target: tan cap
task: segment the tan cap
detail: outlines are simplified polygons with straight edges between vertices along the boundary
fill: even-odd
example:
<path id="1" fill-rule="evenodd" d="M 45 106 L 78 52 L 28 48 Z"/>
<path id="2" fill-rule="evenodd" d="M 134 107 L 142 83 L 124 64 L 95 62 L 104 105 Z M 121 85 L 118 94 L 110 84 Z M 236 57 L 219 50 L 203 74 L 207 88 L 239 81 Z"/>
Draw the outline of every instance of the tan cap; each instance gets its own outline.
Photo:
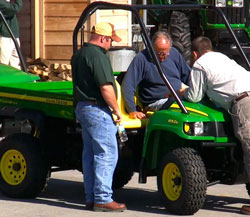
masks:
<path id="1" fill-rule="evenodd" d="M 97 24 L 92 28 L 92 33 L 98 34 L 100 35 L 107 36 L 111 37 L 112 40 L 118 42 L 122 41 L 120 37 L 116 35 L 116 33 L 114 29 L 114 25 L 110 23 L 102 22 Z"/>

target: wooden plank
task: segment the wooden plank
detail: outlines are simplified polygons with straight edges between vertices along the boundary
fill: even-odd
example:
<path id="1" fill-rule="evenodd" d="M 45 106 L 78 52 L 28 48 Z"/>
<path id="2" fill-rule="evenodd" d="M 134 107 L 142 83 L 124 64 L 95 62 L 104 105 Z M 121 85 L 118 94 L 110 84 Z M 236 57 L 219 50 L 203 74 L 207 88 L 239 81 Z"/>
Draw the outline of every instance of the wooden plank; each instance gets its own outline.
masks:
<path id="1" fill-rule="evenodd" d="M 35 47 L 35 14 L 39 11 L 34 11 L 36 10 L 35 7 L 35 1 L 31 1 L 30 5 L 31 11 L 30 9 L 31 13 L 30 12 L 31 19 L 31 31 L 30 35 L 31 39 L 30 45 L 31 47 L 30 51 L 31 53 L 29 57 L 33 59 L 35 58 L 35 52 L 38 48 Z"/>
<path id="2" fill-rule="evenodd" d="M 116 1 L 112 1 L 112 3 L 123 4 L 128 4 L 128 1 L 120 0 L 114 0 Z M 106 2 L 109 2 L 109 0 L 106 0 Z"/>
<path id="3" fill-rule="evenodd" d="M 31 15 L 29 14 L 20 14 L 20 15 L 18 18 L 20 30 L 22 28 L 31 28 Z"/>
<path id="4" fill-rule="evenodd" d="M 51 60 L 49 58 L 48 60 L 51 64 L 55 63 L 60 64 L 69 64 L 70 66 L 70 60 L 66 60 L 56 59 Z"/>
<path id="5" fill-rule="evenodd" d="M 23 5 L 21 11 L 19 12 L 23 14 L 26 13 L 31 13 L 30 8 L 30 1 L 32 0 L 23 0 Z"/>
<path id="6" fill-rule="evenodd" d="M 128 12 L 124 10 L 100 10 L 99 14 L 101 15 L 99 16 L 127 16 L 128 14 Z"/>
<path id="7" fill-rule="evenodd" d="M 77 3 L 77 2 L 80 3 L 85 2 L 89 4 L 89 0 L 44 0 L 44 3 L 72 3 L 70 2 Z"/>
<path id="8" fill-rule="evenodd" d="M 38 24 L 39 26 L 39 43 L 37 42 L 38 40 L 36 39 L 36 45 L 39 46 L 39 53 L 40 55 L 36 58 L 40 57 L 45 59 L 44 43 L 45 39 L 44 34 L 45 27 L 44 10 L 44 3 L 43 1 L 39 1 L 39 15 L 43 16 L 41 18 L 43 19 L 38 19 L 38 16 L 37 19 L 39 22 Z"/>
<path id="9" fill-rule="evenodd" d="M 73 32 L 71 31 L 67 32 L 46 32 L 45 45 L 72 45 L 73 42 L 72 41 Z M 89 37 L 90 33 L 85 33 L 84 36 L 86 42 L 88 37 Z M 81 35 L 79 33 L 78 38 L 79 43 L 80 41 Z"/>
<path id="10" fill-rule="evenodd" d="M 80 3 L 73 3 L 69 4 L 65 3 L 53 3 L 45 4 L 45 16 L 48 17 L 55 17 L 60 16 L 65 17 L 69 17 L 74 16 L 72 17 L 79 16 L 80 16 L 82 12 L 87 5 L 86 2 L 82 2 Z"/>
<path id="11" fill-rule="evenodd" d="M 21 42 L 21 47 L 22 53 L 24 57 L 24 60 L 26 60 L 26 58 L 31 57 L 31 51 L 30 53 L 31 49 L 31 45 L 30 42 Z"/>
<path id="12" fill-rule="evenodd" d="M 126 16 L 120 15 L 122 16 L 115 16 L 109 15 L 111 16 L 101 16 L 100 18 L 101 22 L 108 22 L 112 23 L 115 27 L 116 29 L 120 29 L 120 28 L 124 29 L 129 27 L 127 27 L 128 23 L 128 17 Z"/>
<path id="13" fill-rule="evenodd" d="M 126 0 L 117 0 L 113 1 L 109 0 L 101 0 L 104 2 L 114 3 L 121 4 L 128 4 L 128 0 L 124 1 Z M 91 3 L 95 2 L 97 0 L 90 0 Z"/>
<path id="14" fill-rule="evenodd" d="M 23 0 L 23 5 L 22 9 L 18 15 L 18 20 L 19 24 L 20 34 L 21 50 L 24 57 L 25 58 L 30 57 L 32 56 L 31 45 L 31 33 L 32 29 L 31 24 L 31 0 Z"/>
<path id="15" fill-rule="evenodd" d="M 83 3 L 89 4 L 97 0 L 44 0 L 44 3 L 73 3 L 71 2 L 76 3 L 80 3 L 85 2 Z M 109 0 L 103 0 L 101 1 L 113 3 L 124 4 L 128 4 L 128 0 L 124 1 L 126 0 L 117 0 L 113 1 Z"/>
<path id="16" fill-rule="evenodd" d="M 80 17 L 46 17 L 45 20 L 45 25 L 44 30 L 47 31 L 73 31 L 79 18 Z"/>
<path id="17" fill-rule="evenodd" d="M 72 41 L 73 32 L 46 32 L 45 35 L 46 35 L 45 40 L 45 45 L 72 45 L 73 42 Z M 116 44 L 120 45 L 121 43 L 124 44 L 128 42 L 128 37 L 127 30 L 117 30 L 117 34 L 122 38 L 122 41 L 119 43 L 112 42 L 114 43 L 112 44 Z M 90 37 L 90 33 L 88 31 L 87 33 L 85 32 L 84 36 L 85 42 L 88 41 L 88 37 Z M 81 35 L 79 33 L 78 37 L 78 41 L 80 44 L 80 39 Z"/>
<path id="18" fill-rule="evenodd" d="M 54 60 L 58 59 L 65 60 L 70 60 L 73 53 L 73 46 L 45 46 L 45 59 L 50 60 Z"/>
<path id="19" fill-rule="evenodd" d="M 31 33 L 30 28 L 26 28 L 26 30 L 24 27 L 20 33 L 20 38 L 22 42 L 26 42 L 30 43 L 31 41 Z"/>

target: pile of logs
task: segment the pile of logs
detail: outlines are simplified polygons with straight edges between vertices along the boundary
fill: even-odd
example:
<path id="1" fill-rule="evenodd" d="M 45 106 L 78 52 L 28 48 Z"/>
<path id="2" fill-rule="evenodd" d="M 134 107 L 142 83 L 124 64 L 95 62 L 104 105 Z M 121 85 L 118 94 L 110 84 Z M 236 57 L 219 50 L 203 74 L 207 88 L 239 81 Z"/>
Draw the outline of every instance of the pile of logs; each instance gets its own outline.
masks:
<path id="1" fill-rule="evenodd" d="M 39 75 L 42 81 L 57 81 L 61 80 L 72 81 L 72 78 L 71 65 L 62 63 L 54 63 L 50 64 L 49 61 L 39 58 L 38 59 L 32 60 L 28 60 L 27 63 L 28 64 L 27 71 L 32 73 L 35 74 Z"/>

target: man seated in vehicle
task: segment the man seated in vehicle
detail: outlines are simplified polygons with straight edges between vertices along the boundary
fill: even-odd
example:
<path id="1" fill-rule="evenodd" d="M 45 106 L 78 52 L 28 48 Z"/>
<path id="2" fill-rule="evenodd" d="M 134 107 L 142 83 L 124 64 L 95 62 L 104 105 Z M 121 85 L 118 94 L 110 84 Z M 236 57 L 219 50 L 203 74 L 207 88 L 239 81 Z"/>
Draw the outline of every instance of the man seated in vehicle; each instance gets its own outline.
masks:
<path id="1" fill-rule="evenodd" d="M 147 49 L 144 49 L 134 58 L 129 67 L 126 73 L 122 83 L 122 91 L 125 103 L 125 106 L 129 114 L 130 118 L 136 119 L 136 118 L 140 119 L 145 118 L 145 114 L 141 111 L 137 111 L 134 99 L 134 97 L 137 87 L 139 87 L 138 92 L 140 102 L 143 104 L 145 110 L 155 111 L 160 109 L 164 105 L 168 99 L 165 96 L 169 91 L 157 70 L 154 62 L 153 62 Z M 173 88 L 177 90 L 181 88 L 182 83 L 187 84 L 189 79 L 190 68 L 180 53 L 176 49 L 172 47 L 172 39 L 167 33 L 162 31 L 157 31 L 154 35 L 152 39 L 152 43 L 164 73 L 167 78 L 173 87 Z"/>

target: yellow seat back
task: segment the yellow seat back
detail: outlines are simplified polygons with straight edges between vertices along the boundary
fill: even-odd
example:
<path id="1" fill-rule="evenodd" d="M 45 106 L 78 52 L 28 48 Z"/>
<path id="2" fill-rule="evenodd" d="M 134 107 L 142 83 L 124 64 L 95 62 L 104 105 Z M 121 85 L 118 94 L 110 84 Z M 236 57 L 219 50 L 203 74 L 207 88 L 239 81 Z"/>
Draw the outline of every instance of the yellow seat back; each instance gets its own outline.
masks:
<path id="1" fill-rule="evenodd" d="M 120 84 L 116 81 L 117 93 L 117 102 L 121 112 L 122 116 L 122 122 L 125 128 L 131 128 L 129 129 L 145 127 L 148 121 L 148 119 L 133 119 L 129 118 L 129 114 L 127 112 L 125 108 L 124 100 L 121 92 L 121 88 Z M 141 104 L 137 98 L 135 96 L 135 101 L 137 105 L 141 106 Z"/>

